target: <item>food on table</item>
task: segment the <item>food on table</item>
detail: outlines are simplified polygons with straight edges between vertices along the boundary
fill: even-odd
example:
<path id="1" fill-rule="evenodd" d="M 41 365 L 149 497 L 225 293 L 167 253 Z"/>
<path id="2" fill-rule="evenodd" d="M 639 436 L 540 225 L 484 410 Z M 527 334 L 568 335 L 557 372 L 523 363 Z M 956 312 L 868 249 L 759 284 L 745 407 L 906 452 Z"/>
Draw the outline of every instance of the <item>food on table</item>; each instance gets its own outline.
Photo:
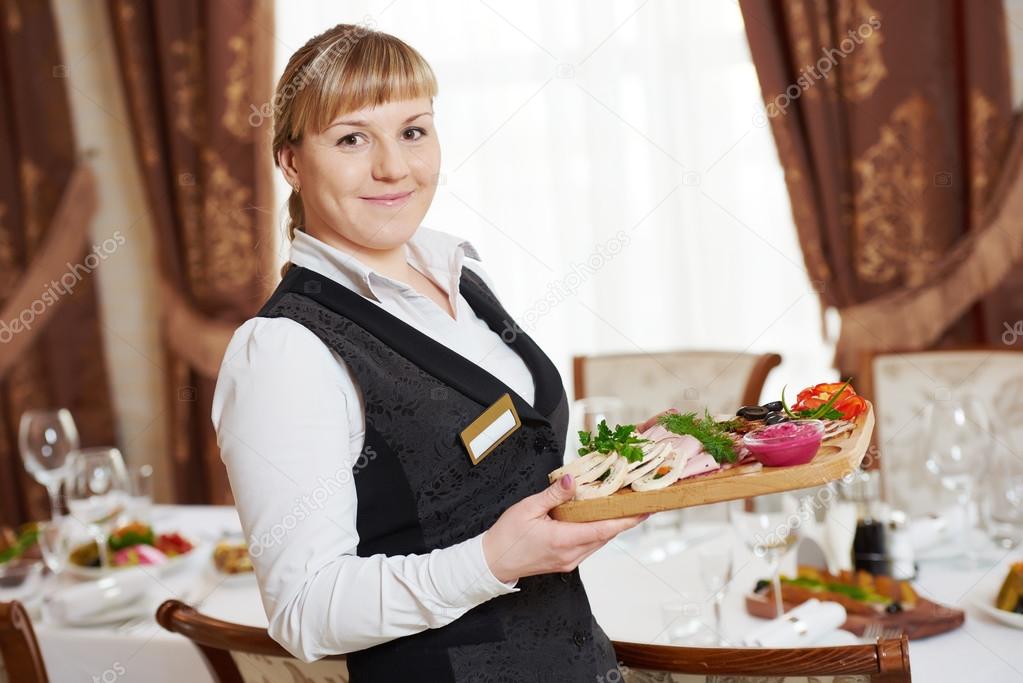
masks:
<path id="1" fill-rule="evenodd" d="M 167 557 L 172 557 L 185 554 L 192 550 L 193 546 L 189 541 L 176 532 L 160 534 L 152 545 L 164 553 Z"/>
<path id="2" fill-rule="evenodd" d="M 765 426 L 744 435 L 743 443 L 757 460 L 767 467 L 789 466 L 803 464 L 811 461 L 816 455 L 822 442 L 824 426 L 820 420 L 794 420 Z"/>
<path id="3" fill-rule="evenodd" d="M 28 523 L 21 526 L 17 531 L 8 527 L 0 527 L 0 565 L 24 556 L 38 556 L 38 526 L 34 523 Z"/>
<path id="4" fill-rule="evenodd" d="M 1023 615 L 1023 561 L 1012 564 L 997 596 L 996 605 L 999 609 Z"/>
<path id="5" fill-rule="evenodd" d="M 147 525 L 140 522 L 132 522 L 114 531 L 109 537 L 108 545 L 111 550 L 116 551 L 134 546 L 140 544 L 154 545 L 154 537 L 153 530 Z"/>
<path id="6" fill-rule="evenodd" d="M 173 557 L 190 552 L 194 547 L 192 543 L 176 532 L 155 534 L 150 526 L 140 522 L 133 522 L 117 529 L 109 535 L 107 545 L 110 552 L 110 563 L 115 567 L 163 564 Z M 77 566 L 99 568 L 101 564 L 98 547 L 94 540 L 74 548 L 69 557 L 71 563 Z"/>
<path id="7" fill-rule="evenodd" d="M 222 541 L 217 544 L 213 553 L 214 565 L 218 571 L 228 574 L 239 574 L 254 571 L 246 543 L 237 543 Z"/>
<path id="8" fill-rule="evenodd" d="M 162 564 L 167 562 L 169 557 L 153 546 L 140 543 L 136 545 L 123 548 L 115 553 L 112 559 L 113 566 L 157 565 Z"/>
<path id="9" fill-rule="evenodd" d="M 833 575 L 824 570 L 806 566 L 799 566 L 796 577 L 780 577 L 783 602 L 793 605 L 801 603 L 813 597 L 823 601 L 833 601 L 842 604 L 850 614 L 868 615 L 891 614 L 913 609 L 919 601 L 916 594 L 909 582 L 882 576 L 875 576 L 863 571 L 856 572 L 842 571 L 837 575 Z M 761 594 L 767 598 L 774 599 L 770 580 L 759 580 L 754 592 Z"/>

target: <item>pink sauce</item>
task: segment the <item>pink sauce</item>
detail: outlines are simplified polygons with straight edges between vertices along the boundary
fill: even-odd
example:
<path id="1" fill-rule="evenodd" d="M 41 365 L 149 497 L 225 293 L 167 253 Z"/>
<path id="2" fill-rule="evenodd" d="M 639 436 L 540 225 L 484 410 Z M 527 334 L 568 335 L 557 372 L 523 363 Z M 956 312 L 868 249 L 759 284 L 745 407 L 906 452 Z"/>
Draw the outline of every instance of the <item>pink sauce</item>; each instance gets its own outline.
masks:
<path id="1" fill-rule="evenodd" d="M 756 459 L 764 465 L 773 467 L 805 464 L 813 459 L 821 444 L 823 433 L 823 425 L 818 421 L 794 421 L 770 425 L 747 434 L 744 438 L 744 443 Z"/>

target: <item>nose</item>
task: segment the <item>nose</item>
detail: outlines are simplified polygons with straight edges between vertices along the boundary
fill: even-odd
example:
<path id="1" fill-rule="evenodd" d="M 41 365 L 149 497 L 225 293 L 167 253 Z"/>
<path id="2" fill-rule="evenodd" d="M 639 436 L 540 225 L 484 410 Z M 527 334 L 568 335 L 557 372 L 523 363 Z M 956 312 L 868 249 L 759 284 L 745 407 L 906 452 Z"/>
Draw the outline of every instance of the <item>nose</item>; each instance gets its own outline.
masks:
<path id="1" fill-rule="evenodd" d="M 385 140 L 377 146 L 373 169 L 374 178 L 378 180 L 399 180 L 409 175 L 409 166 L 405 157 L 404 153 L 397 141 Z"/>

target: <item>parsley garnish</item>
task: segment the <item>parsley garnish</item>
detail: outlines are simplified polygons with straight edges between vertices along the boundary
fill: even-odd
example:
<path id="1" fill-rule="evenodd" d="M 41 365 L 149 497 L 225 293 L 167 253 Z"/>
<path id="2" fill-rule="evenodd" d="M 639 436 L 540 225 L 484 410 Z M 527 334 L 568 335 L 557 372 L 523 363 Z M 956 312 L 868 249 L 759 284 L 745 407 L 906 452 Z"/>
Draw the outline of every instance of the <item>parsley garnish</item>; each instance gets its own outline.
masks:
<path id="1" fill-rule="evenodd" d="M 579 431 L 578 434 L 581 446 L 578 452 L 580 456 L 595 451 L 606 454 L 615 452 L 624 457 L 630 462 L 640 462 L 644 456 L 642 450 L 638 444 L 647 443 L 649 440 L 634 436 L 635 425 L 619 425 L 612 431 L 604 419 L 600 421 L 595 437 L 588 431 Z"/>

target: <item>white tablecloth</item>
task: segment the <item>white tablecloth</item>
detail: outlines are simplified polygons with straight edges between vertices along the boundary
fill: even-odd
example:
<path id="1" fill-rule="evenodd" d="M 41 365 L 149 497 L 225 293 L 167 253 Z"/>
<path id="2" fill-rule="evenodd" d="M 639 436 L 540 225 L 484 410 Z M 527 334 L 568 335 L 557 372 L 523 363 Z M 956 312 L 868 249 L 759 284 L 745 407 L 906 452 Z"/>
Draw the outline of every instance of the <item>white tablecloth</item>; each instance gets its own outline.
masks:
<path id="1" fill-rule="evenodd" d="M 909 652 L 915 681 L 1023 681 L 1023 633 L 998 624 L 970 604 L 975 596 L 997 589 L 1011 560 L 1020 560 L 1020 551 L 1008 553 L 996 567 L 972 572 L 957 570 L 950 563 L 930 562 L 923 564 L 916 584 L 923 595 L 942 603 L 961 606 L 968 612 L 965 626 L 947 634 L 913 642 Z M 655 562 L 648 549 L 659 537 L 644 534 L 641 527 L 617 538 L 583 563 L 581 571 L 595 615 L 611 639 L 667 643 L 662 603 L 685 594 L 704 595 L 693 550 L 682 551 Z M 43 622 L 35 625 L 51 681 L 58 683 L 99 680 L 138 683 L 206 682 L 211 679 L 197 650 L 183 637 L 165 632 L 154 624 L 120 633 L 109 627 L 73 628 L 56 627 Z M 240 531 L 236 510 L 228 507 L 184 506 L 157 506 L 155 522 L 158 531 L 174 529 L 196 537 L 212 538 L 223 532 Z M 266 621 L 254 580 L 235 580 L 216 585 L 202 606 L 202 612 L 230 621 L 265 627 Z M 767 574 L 764 565 L 744 550 L 735 548 L 736 573 L 725 603 L 722 632 L 726 640 L 736 640 L 760 622 L 744 613 L 744 593 Z M 204 558 L 196 558 L 194 564 L 154 582 L 153 603 L 191 589 L 204 580 Z M 675 534 L 696 541 L 729 536 L 727 525 L 692 525 Z M 699 615 L 709 633 L 713 617 L 708 609 Z"/>

